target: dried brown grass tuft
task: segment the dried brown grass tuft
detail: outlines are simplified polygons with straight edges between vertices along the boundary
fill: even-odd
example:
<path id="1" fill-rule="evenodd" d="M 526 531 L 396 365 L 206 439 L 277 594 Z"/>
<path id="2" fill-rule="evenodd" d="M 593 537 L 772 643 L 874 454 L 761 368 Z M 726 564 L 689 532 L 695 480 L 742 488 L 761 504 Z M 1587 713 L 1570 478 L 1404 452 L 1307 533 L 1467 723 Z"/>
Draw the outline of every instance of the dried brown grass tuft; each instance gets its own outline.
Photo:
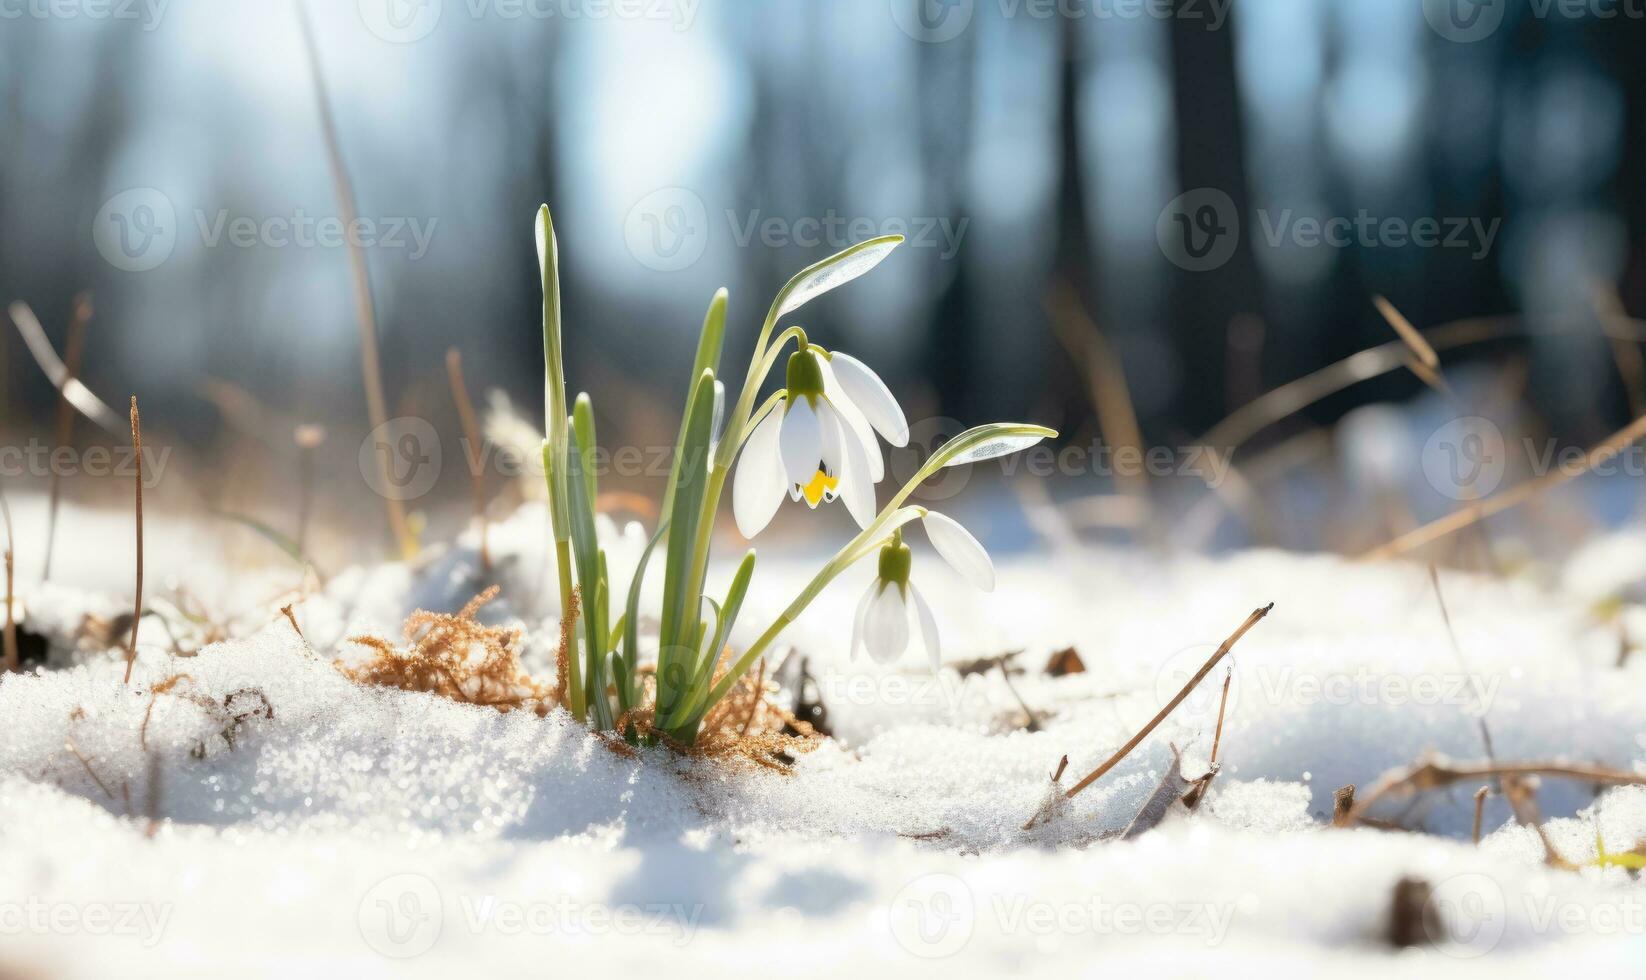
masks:
<path id="1" fill-rule="evenodd" d="M 518 658 L 522 633 L 518 629 L 485 626 L 474 619 L 479 609 L 498 595 L 495 585 L 472 600 L 455 616 L 419 610 L 406 619 L 404 649 L 374 635 L 351 637 L 349 641 L 371 650 L 371 656 L 361 665 L 336 664 L 341 673 L 357 683 L 435 694 L 463 703 L 488 706 L 504 712 L 529 708 L 542 717 L 557 701 L 555 688 L 525 673 Z"/>
<path id="2" fill-rule="evenodd" d="M 660 743 L 684 756 L 758 767 L 787 774 L 795 756 L 815 749 L 823 739 L 811 725 L 773 703 L 770 696 L 776 687 L 767 683 L 764 660 L 754 677 L 745 675 L 705 717 L 694 742 L 688 746 L 672 738 L 655 726 L 655 676 L 652 668 L 642 668 L 639 674 L 648 706 L 631 710 L 618 719 L 615 726 L 619 732 L 632 732 Z M 719 683 L 725 672 L 718 669 L 712 682 Z M 614 744 L 626 751 L 630 746 L 620 742 Z"/>
<path id="3" fill-rule="evenodd" d="M 484 626 L 473 619 L 479 609 L 499 594 L 494 585 L 469 602 L 456 616 L 417 610 L 405 623 L 406 647 L 375 636 L 353 636 L 349 641 L 370 650 L 370 657 L 361 665 L 335 664 L 344 675 L 357 683 L 439 695 L 463 703 L 488 706 L 504 712 L 527 708 L 544 717 L 554 705 L 566 705 L 565 681 L 581 596 L 576 588 L 562 622 L 557 662 L 559 682 L 549 684 L 523 671 L 518 654 L 522 633 L 517 629 Z M 822 737 L 808 724 L 773 703 L 763 661 L 755 675 L 743 677 L 727 696 L 708 712 L 691 746 L 669 737 L 655 722 L 655 667 L 641 667 L 642 705 L 620 716 L 614 726 L 617 733 L 597 733 L 613 751 L 633 755 L 637 748 L 624 737 L 665 745 L 684 756 L 741 763 L 786 772 L 795 755 L 815 749 Z M 717 682 L 725 675 L 722 667 L 713 678 Z"/>

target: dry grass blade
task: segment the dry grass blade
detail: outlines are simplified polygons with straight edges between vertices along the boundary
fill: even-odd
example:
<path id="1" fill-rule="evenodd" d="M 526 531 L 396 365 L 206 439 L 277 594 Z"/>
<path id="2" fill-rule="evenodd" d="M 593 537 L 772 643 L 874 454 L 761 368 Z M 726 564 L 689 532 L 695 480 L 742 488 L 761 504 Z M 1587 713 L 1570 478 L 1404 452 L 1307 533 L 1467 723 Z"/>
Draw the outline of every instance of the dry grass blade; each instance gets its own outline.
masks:
<path id="1" fill-rule="evenodd" d="M 1438 354 L 1418 330 L 1384 296 L 1374 294 L 1373 301 L 1379 312 L 1423 365 L 1431 369 L 1438 369 L 1440 363 Z"/>
<path id="2" fill-rule="evenodd" d="M 1593 304 L 1606 332 L 1615 363 L 1626 393 L 1633 417 L 1646 416 L 1646 364 L 1639 347 L 1639 342 L 1619 335 L 1630 321 L 1616 287 L 1606 283 L 1595 282 L 1592 291 Z"/>
<path id="3" fill-rule="evenodd" d="M 13 302 L 9 308 L 10 316 L 36 362 L 51 383 L 73 407 L 112 435 L 124 434 L 125 427 L 119 417 L 77 378 L 73 376 L 52 347 L 43 329 L 31 309 L 23 302 Z"/>
<path id="4" fill-rule="evenodd" d="M 1106 774 L 1135 749 L 1181 703 L 1232 649 L 1235 644 L 1273 609 L 1274 603 L 1253 611 L 1247 618 L 1218 648 L 1207 661 L 1173 698 L 1144 726 L 1106 761 L 1065 792 L 1065 799 L 1073 797 Z M 1023 830 L 1031 829 L 1038 821 L 1039 813 L 1025 824 Z"/>
<path id="5" fill-rule="evenodd" d="M 133 394 L 130 405 L 130 428 L 134 453 L 136 476 L 134 481 L 135 495 L 136 559 L 134 609 L 126 655 L 124 683 L 129 685 L 135 661 L 138 629 L 143 610 L 143 578 L 144 566 L 143 543 L 143 510 L 142 491 L 143 479 L 141 426 L 137 398 Z"/>
<path id="6" fill-rule="evenodd" d="M 1058 280 L 1052 286 L 1044 302 L 1055 336 L 1076 363 L 1085 368 L 1088 393 L 1095 408 L 1102 437 L 1116 452 L 1129 451 L 1141 460 L 1144 449 L 1142 434 L 1121 361 L 1100 328 L 1082 306 L 1073 288 L 1066 281 Z M 1149 508 L 1149 491 L 1146 473 L 1141 469 L 1121 468 L 1116 471 L 1116 481 L 1126 495 L 1134 499 L 1146 516 Z"/>
<path id="7" fill-rule="evenodd" d="M 479 533 L 479 555 L 482 571 L 490 572 L 490 562 L 487 541 L 487 530 L 484 469 L 480 432 L 473 406 L 463 377 L 461 351 L 454 347 L 447 350 L 446 363 L 448 378 L 468 448 L 465 457 L 471 477 L 474 511 Z"/>
<path id="8" fill-rule="evenodd" d="M 1599 785 L 1646 785 L 1646 775 L 1602 766 L 1551 762 L 1531 762 L 1468 764 L 1456 764 L 1442 759 L 1428 759 L 1408 769 L 1392 770 L 1381 777 L 1366 794 L 1357 801 L 1348 818 L 1351 823 L 1363 819 L 1370 808 L 1385 797 L 1406 796 L 1473 780 L 1506 779 L 1542 776 L 1590 782 Z"/>
<path id="9" fill-rule="evenodd" d="M 1458 641 L 1441 587 L 1437 567 L 1434 563 L 1430 563 L 1429 568 L 1431 582 L 1455 658 L 1465 675 L 1471 674 L 1467 660 Z M 1496 757 L 1492 738 L 1486 718 L 1486 706 L 1480 700 L 1477 693 L 1474 708 L 1478 713 L 1476 718 L 1486 757 L 1495 763 Z"/>
<path id="10" fill-rule="evenodd" d="M 1642 416 L 1589 450 L 1579 467 L 1562 467 L 1487 498 L 1415 529 L 1361 556 L 1362 560 L 1377 560 L 1393 558 L 1446 537 L 1479 521 L 1517 506 L 1592 470 L 1617 456 L 1624 448 L 1646 437 L 1646 416 Z"/>
<path id="11" fill-rule="evenodd" d="M 1474 794 L 1474 809 L 1472 825 L 1472 841 L 1477 845 L 1481 842 L 1484 805 L 1489 793 L 1489 786 L 1480 786 Z"/>
<path id="12" fill-rule="evenodd" d="M 388 420 L 382 381 L 375 315 L 365 254 L 358 241 L 350 235 L 349 253 L 361 353 L 361 368 L 370 422 L 374 431 L 380 430 Z M 343 223 L 347 228 L 356 226 L 357 214 L 352 185 L 344 163 L 322 71 L 319 54 L 305 4 L 300 0 L 296 7 L 334 187 Z M 390 528 L 403 559 L 415 557 L 418 546 L 407 522 L 403 503 L 391 495 L 384 495 Z M 379 474 L 384 486 L 393 486 L 390 460 L 378 452 Z"/>
<path id="13" fill-rule="evenodd" d="M 4 619 L 3 648 L 0 653 L 4 660 L 0 662 L 0 670 L 7 672 L 17 671 L 20 667 L 20 659 L 15 621 L 14 574 L 14 536 L 9 504 L 0 492 L 0 516 L 3 516 L 6 534 L 6 547 L 4 553 L 5 589 L 5 602 L 6 606 Z"/>
<path id="14" fill-rule="evenodd" d="M 92 314 L 92 306 L 89 294 L 83 293 L 76 297 L 65 346 L 65 384 L 80 373 L 84 350 L 85 333 Z M 50 576 L 61 493 L 61 476 L 58 467 L 52 467 L 49 475 L 47 534 L 42 580 L 49 580 Z M 58 385 L 58 408 L 55 427 L 54 447 L 71 447 L 73 439 L 74 407 L 64 393 L 64 385 Z"/>

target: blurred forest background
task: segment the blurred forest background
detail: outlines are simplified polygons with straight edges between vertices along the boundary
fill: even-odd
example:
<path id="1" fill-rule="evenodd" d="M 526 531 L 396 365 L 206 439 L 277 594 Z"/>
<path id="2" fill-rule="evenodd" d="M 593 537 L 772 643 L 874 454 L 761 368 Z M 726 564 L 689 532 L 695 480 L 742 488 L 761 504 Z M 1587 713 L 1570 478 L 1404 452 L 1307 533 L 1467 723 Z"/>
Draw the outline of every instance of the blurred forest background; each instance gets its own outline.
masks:
<path id="1" fill-rule="evenodd" d="M 1630 312 L 1645 310 L 1646 5 L 1526 0 L 772 0 L 328 0 L 309 9 L 357 209 L 382 239 L 365 248 L 391 415 L 421 415 L 456 433 L 442 359 L 457 346 L 472 390 L 504 389 L 533 421 L 541 419 L 540 300 L 530 226 L 538 202 L 550 202 L 561 237 L 569 385 L 593 391 L 606 444 L 668 445 L 703 308 L 719 285 L 732 291 L 728 373 L 736 373 L 773 292 L 791 272 L 869 233 L 907 231 L 912 241 L 873 275 L 809 306 L 796 317 L 820 343 L 854 352 L 879 369 L 915 418 L 1027 419 L 1059 427 L 1073 444 L 1098 436 L 1078 332 L 1100 328 L 1120 360 L 1146 443 L 1183 444 L 1262 391 L 1393 336 L 1370 300 L 1383 293 L 1418 326 L 1517 312 L 1563 329 L 1525 342 L 1527 401 L 1562 439 L 1587 444 L 1617 427 L 1629 412 L 1595 309 L 1596 288 L 1616 289 Z M 237 436 L 206 392 L 220 382 L 246 393 L 269 419 L 326 423 L 345 471 L 367 426 L 347 249 L 295 243 L 278 223 L 340 213 L 296 9 L 286 0 L 0 0 L 0 302 L 28 301 L 60 350 L 74 295 L 95 297 L 83 376 L 117 409 L 136 391 L 153 426 L 205 455 Z M 1238 246 L 1213 269 L 1184 268 L 1161 244 L 1174 199 L 1204 188 L 1225 193 L 1239 222 Z M 50 431 L 54 393 L 9 327 L 1 350 L 7 434 Z M 1390 234 L 1327 246 L 1275 227 L 1306 217 L 1437 223 L 1460 240 L 1426 247 Z M 1398 371 L 1315 405 L 1293 426 L 1329 423 L 1358 405 L 1421 393 L 1418 379 Z M 110 234 L 160 236 L 165 258 L 138 272 L 107 248 Z M 1048 315 L 1049 295 L 1079 314 L 1075 334 Z M 152 220 L 154 199 L 170 207 L 173 241 Z M 260 231 L 238 242 L 225 229 L 245 217 Z M 1487 347 L 1446 355 L 1450 364 L 1496 355 Z M 441 485 L 456 497 L 466 484 L 455 471 Z"/>

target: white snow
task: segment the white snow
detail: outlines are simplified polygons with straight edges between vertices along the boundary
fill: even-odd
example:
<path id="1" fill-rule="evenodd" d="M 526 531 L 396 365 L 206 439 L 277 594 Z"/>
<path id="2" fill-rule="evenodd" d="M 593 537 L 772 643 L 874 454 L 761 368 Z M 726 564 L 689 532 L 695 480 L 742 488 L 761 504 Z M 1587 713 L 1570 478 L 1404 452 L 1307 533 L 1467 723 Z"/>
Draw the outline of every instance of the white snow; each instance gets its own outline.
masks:
<path id="1" fill-rule="evenodd" d="M 1378 809 L 1433 834 L 1330 829 L 1331 792 L 1436 753 L 1479 761 L 1483 711 L 1499 759 L 1586 762 L 1646 772 L 1645 657 L 1618 666 L 1618 628 L 1598 620 L 1599 585 L 1569 569 L 1570 591 L 1441 572 L 1457 646 L 1444 626 L 1427 568 L 1260 552 L 1213 560 L 1105 550 L 1000 557 L 997 591 L 977 594 L 917 541 L 914 577 L 937 610 L 947 664 L 1022 649 L 1009 689 L 996 668 L 962 680 L 950 666 L 933 678 L 915 657 L 889 669 L 847 658 L 849 616 L 872 568 L 844 575 L 784 636 L 815 680 L 837 740 L 799 758 L 792 777 L 682 759 L 663 749 L 622 755 L 556 711 L 544 719 L 349 683 L 328 662 L 360 631 L 395 637 L 412 606 L 455 608 L 479 589 L 463 546 L 416 570 L 396 565 L 344 571 L 293 608 L 306 640 L 277 612 L 299 579 L 288 563 L 215 584 L 236 638 L 179 659 L 156 619 L 144 620 L 132 686 L 116 653 L 63 655 L 77 665 L 0 680 L 0 969 L 56 975 L 471 975 L 488 966 L 565 974 L 667 968 L 680 974 L 910 972 L 930 960 L 955 975 L 1132 973 L 1512 976 L 1623 970 L 1646 953 L 1646 891 L 1620 868 L 1547 869 L 1538 837 L 1491 800 L 1480 847 L 1468 842 L 1473 784 Z M 1074 798 L 1051 824 L 1024 833 L 1061 755 L 1071 759 L 1064 786 L 1094 768 L 1150 717 L 1252 609 L 1273 601 L 1275 610 L 1237 645 L 1219 773 L 1206 804 L 1128 842 L 1104 838 L 1128 825 L 1180 749 L 1187 776 L 1205 771 L 1224 668 L 1111 774 Z M 1550 835 L 1568 860 L 1593 861 L 1597 820 L 1609 852 L 1646 841 L 1646 788 L 1607 790 L 1546 778 L 1538 791 Z M 555 628 L 540 506 L 531 504 L 491 533 L 505 596 L 492 616 L 518 616 L 531 632 L 530 664 L 546 670 Z M 23 580 L 31 624 L 66 637 L 86 611 L 110 616 L 129 605 L 116 570 L 130 567 L 112 532 L 101 576 L 66 569 L 49 588 Z M 1393 884 L 1404 875 L 1427 879 L 1448 929 L 1420 948 L 1394 952 L 1384 941 Z M 746 643 L 792 598 L 815 567 L 766 547 L 733 643 Z M 624 583 L 644 533 L 608 526 L 614 580 Z M 1088 672 L 1054 679 L 1040 669 L 1054 651 L 1074 645 Z M 152 579 L 204 594 L 181 557 Z M 1026 731 L 1014 689 L 1039 715 L 1040 731 Z M 190 678 L 155 697 L 150 686 L 182 672 Z"/>

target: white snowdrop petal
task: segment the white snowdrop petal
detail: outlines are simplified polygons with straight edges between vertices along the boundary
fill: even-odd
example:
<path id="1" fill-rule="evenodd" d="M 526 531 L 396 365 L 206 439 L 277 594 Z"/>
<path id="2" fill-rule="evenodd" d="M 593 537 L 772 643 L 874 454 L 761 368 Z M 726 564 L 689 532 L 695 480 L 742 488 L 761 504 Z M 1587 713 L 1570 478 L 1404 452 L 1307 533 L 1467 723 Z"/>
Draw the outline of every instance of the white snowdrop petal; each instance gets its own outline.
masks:
<path id="1" fill-rule="evenodd" d="M 853 628 L 849 653 L 849 658 L 855 662 L 863 641 L 867 613 L 870 603 L 875 596 L 879 583 L 878 578 L 865 592 L 857 605 L 853 619 Z"/>
<path id="2" fill-rule="evenodd" d="M 822 454 L 822 427 L 821 422 L 809 398 L 803 396 L 793 399 L 793 405 L 786 406 L 779 439 L 779 450 L 783 468 L 790 484 L 807 485 L 816 473 Z"/>
<path id="3" fill-rule="evenodd" d="M 875 663 L 886 664 L 894 662 L 906 651 L 909 638 L 908 611 L 901 592 L 895 584 L 885 584 L 883 588 L 877 581 L 878 594 L 870 601 L 866 616 L 864 638 L 867 651 Z"/>
<path id="4" fill-rule="evenodd" d="M 873 483 L 869 478 L 869 462 L 861 444 L 834 406 L 826 401 L 819 408 L 824 415 L 825 429 L 832 434 L 825 439 L 829 449 L 837 454 L 837 458 L 832 458 L 826 453 L 825 458 L 839 479 L 839 494 L 852 516 L 861 528 L 867 528 L 874 518 L 877 509 Z"/>
<path id="5" fill-rule="evenodd" d="M 878 484 L 884 477 L 884 460 L 872 428 L 861 412 L 844 392 L 829 365 L 828 359 L 820 359 L 825 379 L 825 392 L 852 432 L 863 445 L 869 465 L 870 482 Z"/>
<path id="6" fill-rule="evenodd" d="M 993 591 L 995 584 L 995 574 L 991 559 L 981 544 L 962 526 L 951 518 L 936 512 L 928 512 L 922 521 L 931 544 L 947 564 L 974 586 L 983 591 Z"/>
<path id="7" fill-rule="evenodd" d="M 911 582 L 909 588 L 918 617 L 924 646 L 932 669 L 934 673 L 939 670 L 941 662 L 939 639 L 935 618 L 928 604 L 918 589 Z"/>
<path id="8" fill-rule="evenodd" d="M 733 484 L 733 500 L 734 514 L 740 533 L 751 539 L 768 524 L 782 500 L 787 482 L 778 451 L 783 414 L 780 408 L 772 411 L 755 427 L 742 449 Z"/>
<path id="9" fill-rule="evenodd" d="M 909 429 L 904 413 L 889 389 L 875 372 L 857 359 L 840 352 L 834 352 L 830 357 L 835 376 L 847 396 L 881 435 L 893 446 L 905 446 L 909 438 Z"/>

